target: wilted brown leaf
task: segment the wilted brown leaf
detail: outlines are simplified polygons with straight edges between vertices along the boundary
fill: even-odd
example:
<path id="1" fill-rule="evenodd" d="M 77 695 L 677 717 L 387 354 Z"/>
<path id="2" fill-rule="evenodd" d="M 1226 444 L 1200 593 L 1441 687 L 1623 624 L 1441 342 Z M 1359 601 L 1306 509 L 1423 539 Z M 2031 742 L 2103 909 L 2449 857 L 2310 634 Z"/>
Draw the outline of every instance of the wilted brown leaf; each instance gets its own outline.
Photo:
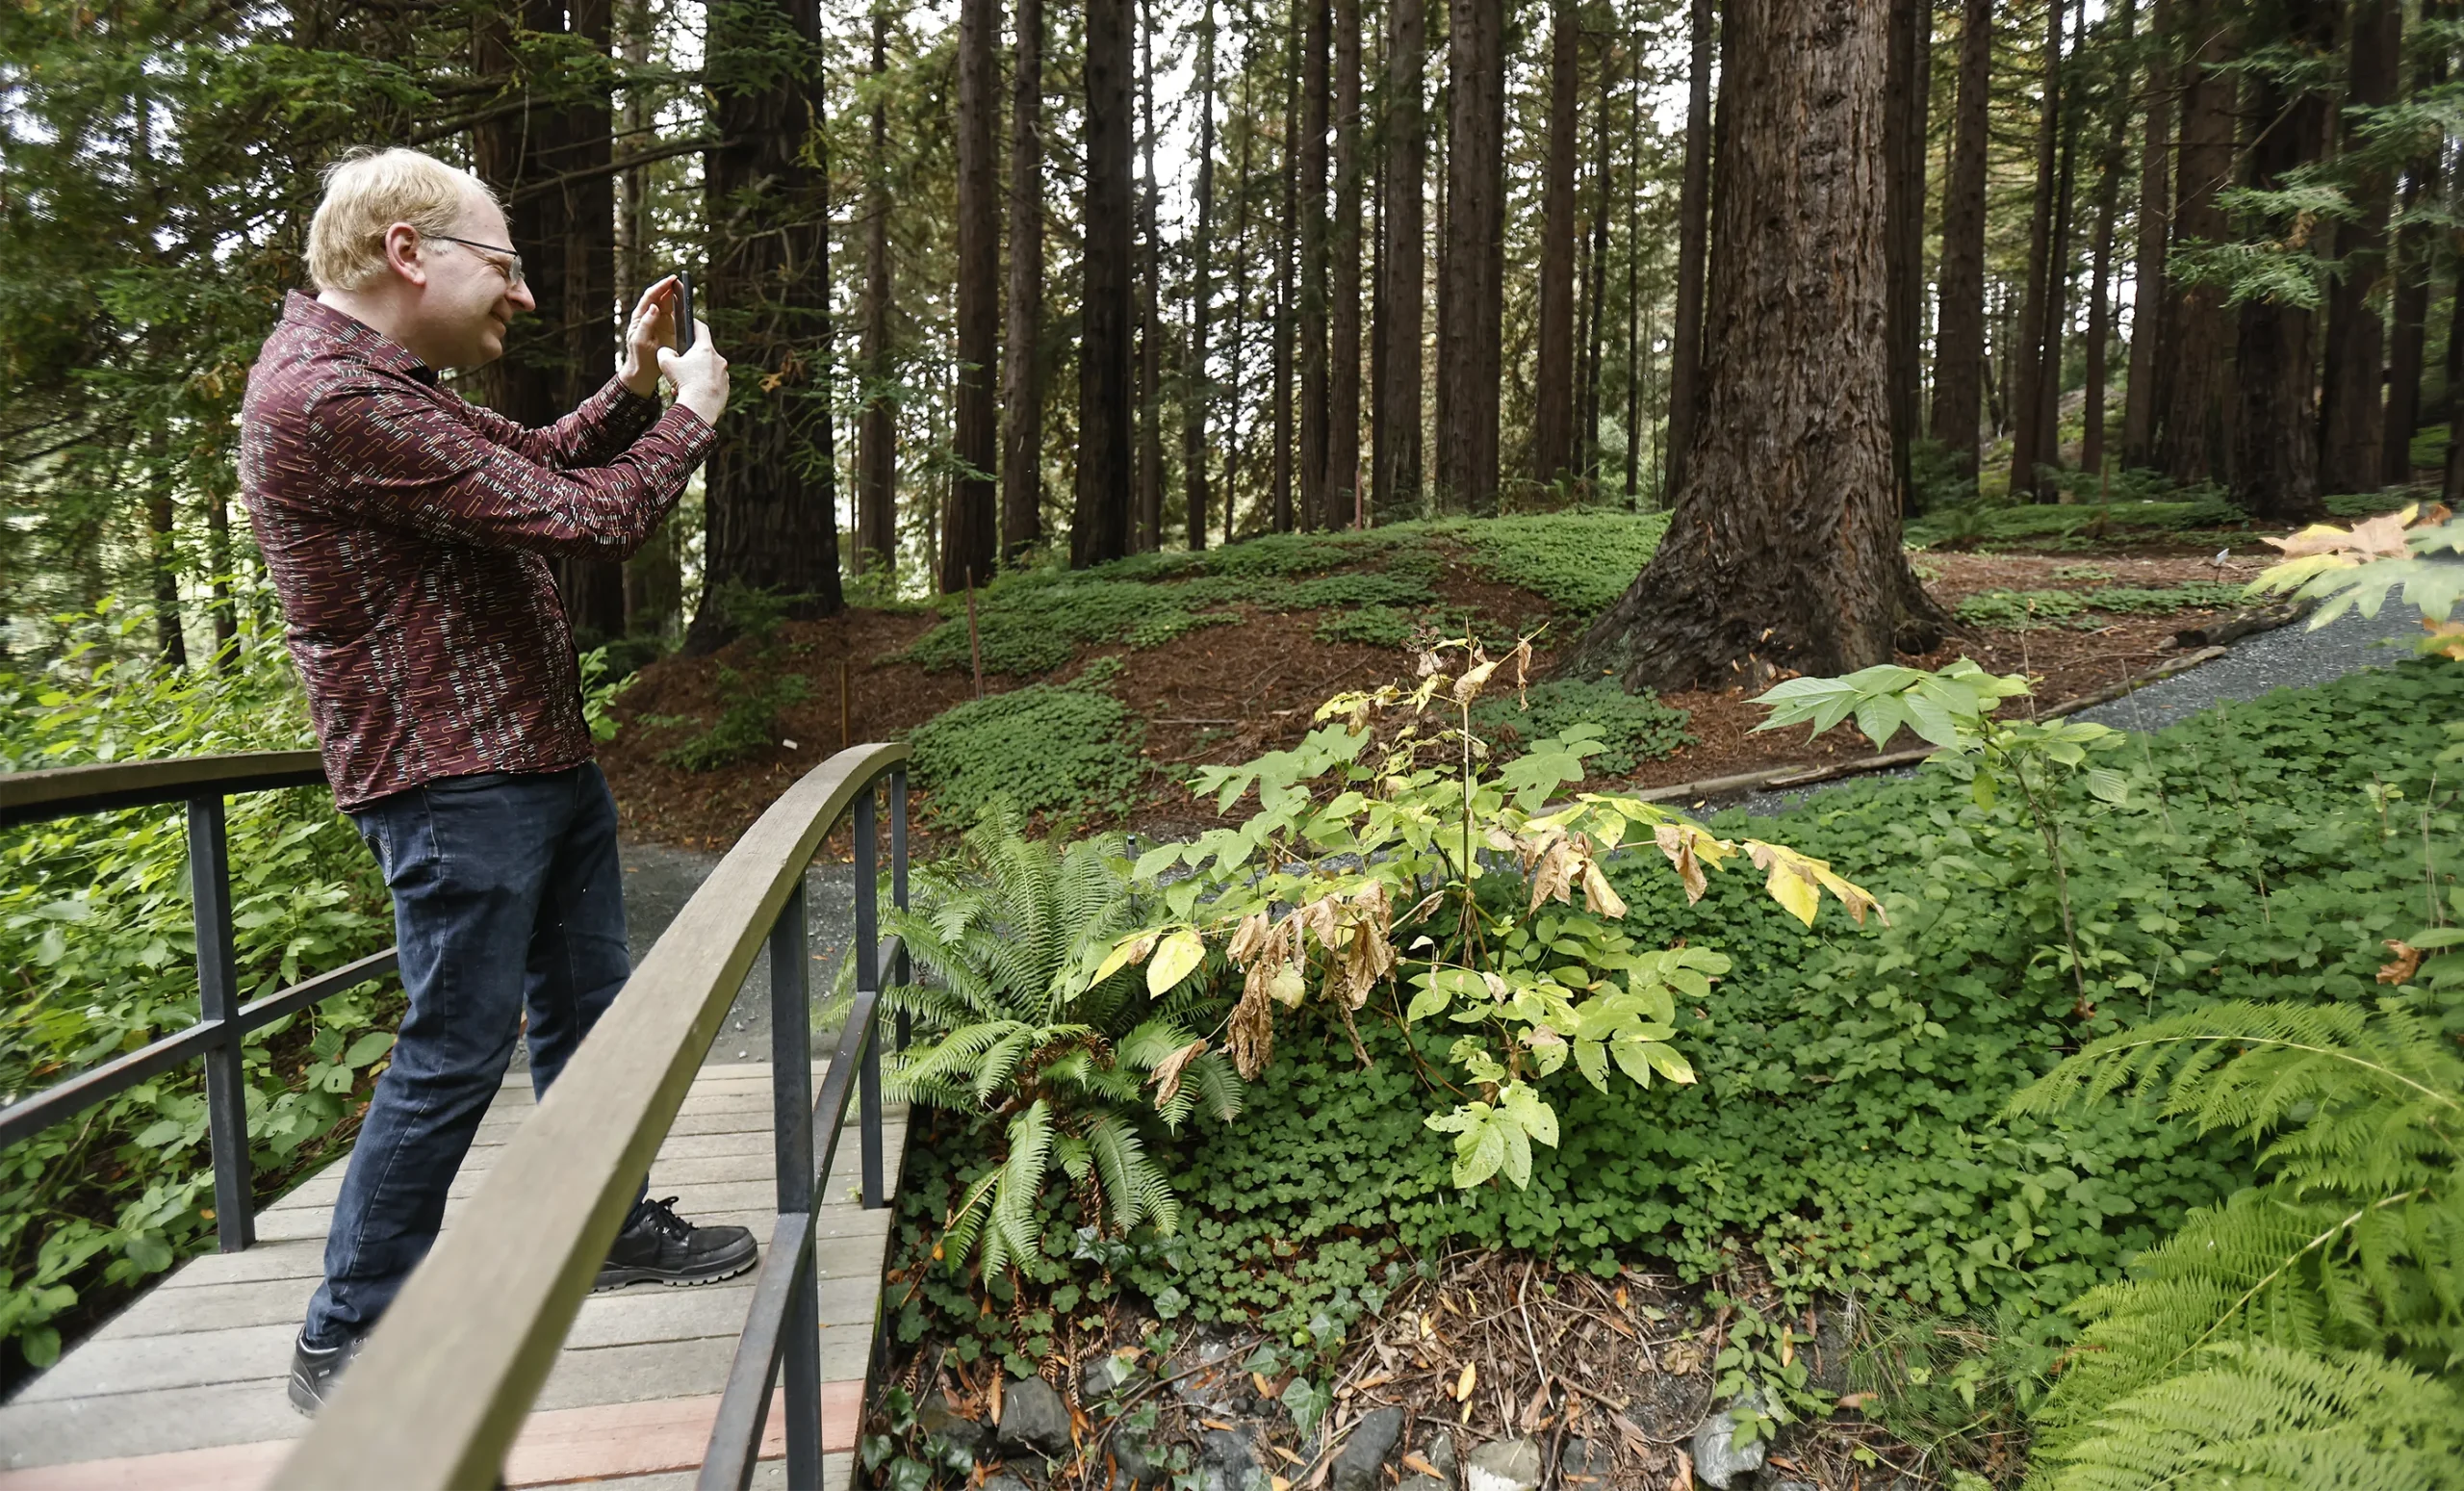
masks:
<path id="1" fill-rule="evenodd" d="M 1270 1059 L 1273 1047 L 1271 1005 L 1267 987 L 1268 980 L 1257 977 L 1263 964 L 1253 973 L 1227 1021 L 1227 1044 L 1236 1068 L 1245 1080 L 1254 1080 Z"/>
<path id="2" fill-rule="evenodd" d="M 2355 561 L 2406 557 L 2410 552 L 2402 532 L 2419 512 L 2417 506 L 2409 505 L 2394 512 L 2384 513 L 2358 523 L 2349 531 L 2327 524 L 2315 524 L 2285 539 L 2263 535 L 2262 541 L 2280 550 L 2286 559 L 2322 554 L 2339 555 Z"/>
<path id="3" fill-rule="evenodd" d="M 1467 707 L 1477 699 L 1485 687 L 1488 681 L 1504 659 L 1479 661 L 1455 680 L 1449 696 L 1457 707 Z M 1474 656 L 1480 656 L 1476 648 Z"/>
<path id="4" fill-rule="evenodd" d="M 1153 1077 L 1157 1085 L 1155 1106 L 1159 1112 L 1167 1108 L 1179 1093 L 1183 1071 L 1189 1062 L 1208 1050 L 1208 1041 L 1201 1038 L 1172 1052 L 1156 1065 Z"/>
<path id="5" fill-rule="evenodd" d="M 1582 857 L 1569 838 L 1560 836 L 1552 841 L 1531 870 L 1530 910 L 1535 911 L 1547 900 L 1571 901 L 1571 888 L 1582 862 Z"/>
<path id="6" fill-rule="evenodd" d="M 1236 964 L 1245 967 L 1265 945 L 1270 936 L 1270 922 L 1264 913 L 1254 913 L 1241 921 L 1226 946 L 1227 957 Z"/>
<path id="7" fill-rule="evenodd" d="M 2421 625 L 2437 644 L 2430 650 L 2452 660 L 2464 661 L 2464 621 L 2434 622 L 2425 617 Z"/>
<path id="8" fill-rule="evenodd" d="M 1587 909 L 1597 913 L 1621 918 L 1627 913 L 1628 906 L 1617 894 L 1596 862 L 1585 861 L 1582 876 Z"/>
<path id="9" fill-rule="evenodd" d="M 1677 823 L 1661 823 L 1655 829 L 1655 840 L 1673 865 L 1686 891 L 1690 905 L 1697 902 L 1707 892 L 1707 880 L 1695 855 L 1691 831 Z"/>
<path id="10" fill-rule="evenodd" d="M 2389 985 L 2402 985 L 2411 981 L 2417 971 L 2424 955 L 2423 950 L 2397 939 L 2387 939 L 2385 945 L 2395 957 L 2377 970 L 2376 982 Z"/>

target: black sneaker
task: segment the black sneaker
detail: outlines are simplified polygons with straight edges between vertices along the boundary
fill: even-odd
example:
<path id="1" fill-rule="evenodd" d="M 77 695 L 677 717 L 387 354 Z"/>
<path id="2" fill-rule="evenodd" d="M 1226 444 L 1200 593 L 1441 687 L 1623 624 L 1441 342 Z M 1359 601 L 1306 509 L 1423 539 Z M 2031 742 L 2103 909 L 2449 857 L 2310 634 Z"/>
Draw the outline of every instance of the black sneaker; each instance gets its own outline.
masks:
<path id="1" fill-rule="evenodd" d="M 638 1201 L 614 1241 L 594 1283 L 595 1293 L 645 1281 L 676 1286 L 702 1285 L 735 1276 L 755 1267 L 758 1249 L 751 1231 L 741 1226 L 696 1226 L 680 1219 L 672 1208 L 678 1197 Z"/>
<path id="2" fill-rule="evenodd" d="M 334 1347 L 322 1349 L 311 1348 L 302 1337 L 295 1342 L 294 1358 L 288 1381 L 288 1401 L 302 1414 L 314 1417 L 331 1395 L 345 1368 L 360 1353 L 365 1336 L 354 1336 Z"/>

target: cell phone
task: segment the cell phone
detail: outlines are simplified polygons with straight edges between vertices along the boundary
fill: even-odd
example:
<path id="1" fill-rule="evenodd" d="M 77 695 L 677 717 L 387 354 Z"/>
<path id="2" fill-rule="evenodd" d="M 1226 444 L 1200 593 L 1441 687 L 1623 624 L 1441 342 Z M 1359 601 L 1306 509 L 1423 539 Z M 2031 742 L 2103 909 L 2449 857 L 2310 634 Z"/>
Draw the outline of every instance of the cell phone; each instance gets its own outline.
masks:
<path id="1" fill-rule="evenodd" d="M 688 271 L 680 270 L 677 275 L 678 291 L 674 310 L 676 321 L 676 347 L 680 353 L 689 351 L 694 345 L 696 330 L 694 319 L 692 279 Z"/>

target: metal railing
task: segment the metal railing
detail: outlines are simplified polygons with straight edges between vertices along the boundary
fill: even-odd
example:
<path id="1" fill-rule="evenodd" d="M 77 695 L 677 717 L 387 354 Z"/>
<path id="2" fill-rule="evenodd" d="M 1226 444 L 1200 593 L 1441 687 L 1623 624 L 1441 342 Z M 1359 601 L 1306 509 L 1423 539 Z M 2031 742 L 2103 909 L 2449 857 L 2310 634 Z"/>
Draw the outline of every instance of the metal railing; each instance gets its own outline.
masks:
<path id="1" fill-rule="evenodd" d="M 786 1479 L 800 1491 L 821 1487 L 822 1424 L 814 1220 L 852 1091 L 858 1100 L 864 1206 L 884 1205 L 885 1179 L 876 1011 L 884 982 L 905 980 L 905 950 L 878 934 L 878 793 L 886 788 L 893 903 L 907 904 L 906 746 L 888 743 L 842 750 L 792 785 L 739 840 L 676 917 L 389 1310 L 274 1486 L 308 1491 L 363 1483 L 375 1466 L 392 1488 L 492 1487 L 600 1266 L 758 952 L 770 950 L 777 1214 L 699 1478 L 703 1491 L 742 1490 L 755 1469 L 773 1393 L 783 1368 Z M 854 820 L 855 993 L 816 1103 L 812 1095 L 804 873 L 830 833 Z"/>
<path id="2" fill-rule="evenodd" d="M 66 816 L 185 802 L 200 1004 L 198 1023 L 81 1073 L 0 1111 L 0 1148 L 62 1122 L 163 1071 L 200 1057 L 204 1063 L 218 1235 L 223 1252 L 243 1250 L 254 1242 L 253 1178 L 245 1118 L 243 1045 L 247 1035 L 331 996 L 396 970 L 398 953 L 392 947 L 247 1004 L 238 1005 L 224 798 L 232 794 L 326 784 L 317 751 L 302 750 L 169 758 L 0 774 L 0 830 Z"/>

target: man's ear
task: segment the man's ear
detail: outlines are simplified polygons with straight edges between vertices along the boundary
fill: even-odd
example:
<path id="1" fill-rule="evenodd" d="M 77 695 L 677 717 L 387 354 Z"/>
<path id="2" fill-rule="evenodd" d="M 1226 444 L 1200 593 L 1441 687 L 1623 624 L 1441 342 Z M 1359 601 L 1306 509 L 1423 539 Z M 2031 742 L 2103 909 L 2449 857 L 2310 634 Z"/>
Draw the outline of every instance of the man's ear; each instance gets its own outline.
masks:
<path id="1" fill-rule="evenodd" d="M 424 288 L 428 278 L 423 245 L 418 231 L 409 224 L 397 222 L 387 229 L 385 239 L 385 255 L 389 270 L 406 283 Z"/>

